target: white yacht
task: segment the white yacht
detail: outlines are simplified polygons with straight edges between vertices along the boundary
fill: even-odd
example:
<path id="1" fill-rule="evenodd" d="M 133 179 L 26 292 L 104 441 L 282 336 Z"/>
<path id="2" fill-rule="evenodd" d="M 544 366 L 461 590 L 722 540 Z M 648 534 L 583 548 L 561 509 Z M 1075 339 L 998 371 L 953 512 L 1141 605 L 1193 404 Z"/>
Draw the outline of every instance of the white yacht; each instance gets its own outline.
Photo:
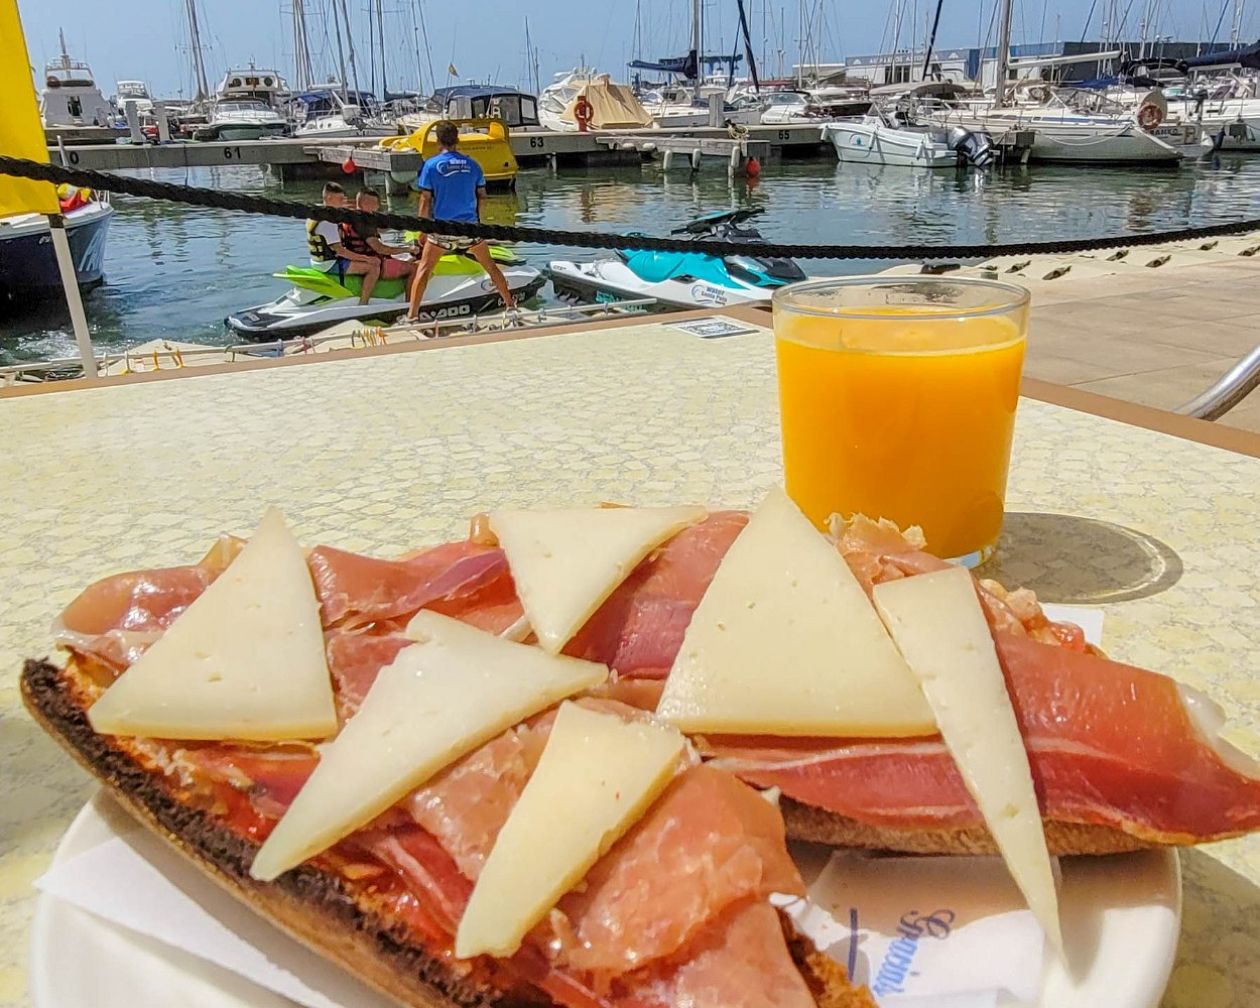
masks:
<path id="1" fill-rule="evenodd" d="M 239 141 L 281 136 L 288 132 L 289 126 L 288 121 L 270 105 L 258 99 L 242 98 L 218 98 L 209 107 L 206 124 L 196 129 L 193 137 L 198 140 Z"/>
<path id="2" fill-rule="evenodd" d="M 125 115 L 126 103 L 134 102 L 137 111 L 141 116 L 152 113 L 153 107 L 153 101 L 146 84 L 140 80 L 121 80 L 116 82 L 116 93 L 113 100 L 114 105 L 120 115 Z"/>
<path id="3" fill-rule="evenodd" d="M 198 140 L 221 140 L 226 141 L 249 140 L 286 134 L 289 128 L 288 119 L 280 112 L 291 95 L 284 78 L 276 71 L 251 66 L 245 69 L 229 70 L 219 84 L 207 111 L 207 123 L 194 131 L 194 138 Z"/>
<path id="4" fill-rule="evenodd" d="M 568 72 L 557 74 L 552 83 L 542 89 L 538 97 L 538 116 L 540 124 L 546 129 L 554 131 L 571 131 L 575 129 L 575 125 L 571 117 L 566 118 L 571 105 L 588 84 L 602 75 L 587 67 L 578 67 Z"/>
<path id="5" fill-rule="evenodd" d="M 660 127 L 689 127 L 710 125 L 710 94 L 720 95 L 723 105 L 720 121 L 751 125 L 761 122 L 762 108 L 760 103 L 751 103 L 738 107 L 725 100 L 725 87 L 707 94 L 704 87 L 698 89 L 686 84 L 667 85 L 639 95 L 639 101 Z"/>
<path id="6" fill-rule="evenodd" d="M 114 111 L 96 83 L 90 68 L 85 62 L 72 59 L 67 52 L 63 33 L 60 33 L 60 56 L 45 66 L 44 86 L 40 100 L 40 114 L 45 127 L 75 128 L 75 139 L 88 139 L 84 134 L 97 133 L 102 135 L 91 139 L 114 140 L 123 132 L 116 125 Z"/>

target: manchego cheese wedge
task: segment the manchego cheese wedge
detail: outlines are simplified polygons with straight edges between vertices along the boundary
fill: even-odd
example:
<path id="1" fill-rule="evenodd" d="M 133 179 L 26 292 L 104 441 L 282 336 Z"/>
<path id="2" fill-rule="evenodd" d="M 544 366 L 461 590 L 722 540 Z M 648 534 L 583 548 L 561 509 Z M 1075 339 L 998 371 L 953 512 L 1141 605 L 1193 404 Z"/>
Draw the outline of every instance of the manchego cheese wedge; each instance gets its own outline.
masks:
<path id="1" fill-rule="evenodd" d="M 1063 950 L 1055 882 L 1026 751 L 990 631 L 970 573 L 961 567 L 880 584 L 874 590 L 875 604 L 933 708 L 942 736 L 1014 879 L 1054 948 Z"/>
<path id="2" fill-rule="evenodd" d="M 680 531 L 706 517 L 705 508 L 685 506 L 636 508 L 581 508 L 531 511 L 506 509 L 489 512 L 489 523 L 505 552 L 519 598 L 541 646 L 554 654 L 559 652 L 630 573 L 649 553 Z"/>
<path id="3" fill-rule="evenodd" d="M 568 701 L 561 706 L 539 764 L 501 830 L 476 883 L 456 934 L 455 953 L 460 959 L 485 954 L 503 958 L 515 953 L 524 937 L 644 813 L 672 778 L 685 744 L 681 735 L 671 729 L 640 721 L 625 721 L 614 714 L 594 711 Z"/>
<path id="4" fill-rule="evenodd" d="M 405 631 L 418 642 L 400 651 L 393 663 L 381 670 L 359 709 L 323 752 L 315 770 L 257 854 L 250 874 L 266 882 L 322 851 L 371 820 L 444 767 L 520 721 L 570 695 L 599 684 L 608 676 L 606 666 L 568 657 L 550 655 L 533 646 L 508 641 L 437 613 L 420 611 Z"/>
<path id="5" fill-rule="evenodd" d="M 936 726 L 931 709 L 865 593 L 834 545 L 823 537 L 780 489 L 769 494 L 729 549 L 692 618 L 662 694 L 657 713 L 684 731 L 839 737 L 903 737 L 935 734 Z"/>
<path id="6" fill-rule="evenodd" d="M 200 740 L 230 739 L 266 741 L 324 738 L 337 731 L 333 692 L 325 655 L 318 601 L 303 551 L 275 508 L 268 510 L 254 534 L 232 563 L 99 698 L 87 714 L 94 731 L 105 734 Z"/>

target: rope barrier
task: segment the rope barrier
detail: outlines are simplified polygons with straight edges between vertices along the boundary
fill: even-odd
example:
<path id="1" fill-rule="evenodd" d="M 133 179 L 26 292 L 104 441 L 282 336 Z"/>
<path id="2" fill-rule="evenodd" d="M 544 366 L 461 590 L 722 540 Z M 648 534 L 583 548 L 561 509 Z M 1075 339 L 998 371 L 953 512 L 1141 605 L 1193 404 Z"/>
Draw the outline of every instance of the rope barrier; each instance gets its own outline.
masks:
<path id="1" fill-rule="evenodd" d="M 411 215 L 313 206 L 293 201 L 197 187 L 191 187 L 91 170 L 77 169 L 0 155 L 0 174 L 229 211 L 301 219 L 311 218 L 339 223 L 366 224 L 385 229 L 408 230 L 492 241 L 559 245 L 579 248 L 640 250 L 808 259 L 900 259 L 923 260 L 980 259 L 1010 255 L 1069 254 L 1123 246 L 1145 246 L 1241 234 L 1260 230 L 1260 218 L 1159 232 L 1107 236 L 1099 238 L 961 245 L 910 244 L 906 245 L 810 245 L 641 236 L 435 220 Z"/>

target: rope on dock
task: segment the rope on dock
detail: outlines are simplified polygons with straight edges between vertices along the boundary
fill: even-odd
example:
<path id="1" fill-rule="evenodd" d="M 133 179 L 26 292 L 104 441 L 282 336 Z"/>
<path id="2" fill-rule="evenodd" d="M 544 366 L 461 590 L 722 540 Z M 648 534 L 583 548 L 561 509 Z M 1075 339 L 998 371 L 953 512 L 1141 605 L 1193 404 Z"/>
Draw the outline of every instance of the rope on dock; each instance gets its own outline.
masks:
<path id="1" fill-rule="evenodd" d="M 988 258 L 1009 255 L 1068 254 L 1126 246 L 1159 245 L 1260 231 L 1260 218 L 1191 228 L 1080 239 L 962 245 L 917 244 L 895 245 L 811 245 L 618 235 L 602 233 L 436 220 L 412 215 L 333 208 L 241 193 L 180 185 L 92 170 L 78 169 L 0 155 L 0 174 L 184 204 L 251 214 L 372 225 L 383 229 L 408 230 L 492 241 L 558 245 L 578 248 L 694 252 L 720 256 L 748 254 L 799 259 L 883 259 L 946 260 Z"/>

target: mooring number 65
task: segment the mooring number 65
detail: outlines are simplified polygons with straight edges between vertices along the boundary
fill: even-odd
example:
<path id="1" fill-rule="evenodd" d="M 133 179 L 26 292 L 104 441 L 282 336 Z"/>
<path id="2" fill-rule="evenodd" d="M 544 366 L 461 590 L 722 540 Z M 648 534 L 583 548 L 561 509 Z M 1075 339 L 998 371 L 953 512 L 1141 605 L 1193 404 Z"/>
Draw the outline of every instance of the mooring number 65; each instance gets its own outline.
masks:
<path id="1" fill-rule="evenodd" d="M 791 139 L 791 131 L 786 129 L 780 129 L 778 132 L 778 139 L 782 141 L 786 141 Z"/>
<path id="2" fill-rule="evenodd" d="M 223 155 L 226 160 L 240 160 L 242 156 L 241 149 L 238 145 L 237 147 L 225 147 L 223 150 Z"/>

